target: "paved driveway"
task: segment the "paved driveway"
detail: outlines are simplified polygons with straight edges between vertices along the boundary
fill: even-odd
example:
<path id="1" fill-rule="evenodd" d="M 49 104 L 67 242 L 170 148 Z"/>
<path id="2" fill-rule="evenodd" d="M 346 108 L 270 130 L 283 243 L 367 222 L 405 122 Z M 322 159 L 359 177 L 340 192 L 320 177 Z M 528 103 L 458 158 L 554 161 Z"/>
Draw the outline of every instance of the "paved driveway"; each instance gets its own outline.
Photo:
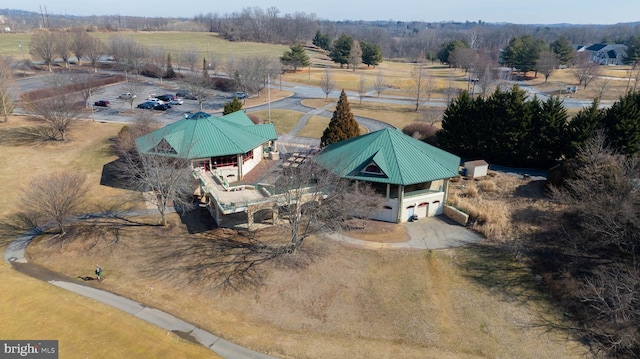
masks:
<path id="1" fill-rule="evenodd" d="M 347 237 L 340 233 L 332 233 L 327 236 L 333 239 L 354 246 L 373 249 L 437 249 L 452 248 L 482 241 L 484 237 L 474 231 L 460 225 L 444 216 L 421 218 L 419 220 L 402 224 L 406 229 L 410 237 L 410 241 L 397 243 L 382 243 L 366 241 Z"/>

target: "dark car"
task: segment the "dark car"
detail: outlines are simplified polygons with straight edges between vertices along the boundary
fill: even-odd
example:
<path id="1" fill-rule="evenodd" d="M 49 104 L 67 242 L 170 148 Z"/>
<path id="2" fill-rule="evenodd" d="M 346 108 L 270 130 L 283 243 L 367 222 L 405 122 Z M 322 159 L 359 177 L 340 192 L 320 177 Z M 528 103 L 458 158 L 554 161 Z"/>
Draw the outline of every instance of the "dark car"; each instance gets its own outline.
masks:
<path id="1" fill-rule="evenodd" d="M 169 102 L 172 100 L 177 98 L 177 96 L 170 94 L 165 94 L 163 95 L 157 96 L 156 98 L 165 102 Z"/>
<path id="2" fill-rule="evenodd" d="M 104 107 L 108 107 L 110 104 L 110 102 L 106 100 L 99 100 L 94 103 L 94 106 Z"/>
<path id="3" fill-rule="evenodd" d="M 161 104 L 155 104 L 153 107 L 154 110 L 165 111 L 171 107 L 168 104 L 164 103 Z"/>
<path id="4" fill-rule="evenodd" d="M 156 104 L 156 103 L 148 101 L 137 105 L 137 108 L 144 109 L 153 109 Z"/>
<path id="5" fill-rule="evenodd" d="M 179 90 L 176 92 L 176 96 L 181 98 L 194 100 L 198 98 L 193 94 L 185 90 Z"/>

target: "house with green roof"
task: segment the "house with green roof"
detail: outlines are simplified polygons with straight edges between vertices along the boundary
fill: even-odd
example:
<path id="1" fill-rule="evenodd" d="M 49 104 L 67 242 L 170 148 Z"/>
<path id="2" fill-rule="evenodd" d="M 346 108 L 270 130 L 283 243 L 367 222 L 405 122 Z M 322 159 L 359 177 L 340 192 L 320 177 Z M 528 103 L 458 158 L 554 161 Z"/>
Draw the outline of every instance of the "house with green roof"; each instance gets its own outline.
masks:
<path id="1" fill-rule="evenodd" d="M 425 217 L 443 214 L 450 178 L 458 176 L 460 163 L 459 157 L 406 135 L 400 129 L 384 129 L 329 145 L 314 157 L 314 161 L 345 179 L 369 183 L 379 193 L 385 197 L 385 207 L 374 215 L 372 219 L 398 223 Z"/>
<path id="2" fill-rule="evenodd" d="M 276 148 L 277 133 L 273 124 L 254 124 L 243 111 L 238 111 L 218 118 L 203 112 L 198 112 L 140 137 L 135 140 L 138 150 L 143 153 L 189 159 L 193 168 L 200 168 L 206 171 L 215 171 L 217 175 L 230 182 L 241 180 L 245 174 L 252 170 L 265 156 L 271 153 L 277 153 Z"/>

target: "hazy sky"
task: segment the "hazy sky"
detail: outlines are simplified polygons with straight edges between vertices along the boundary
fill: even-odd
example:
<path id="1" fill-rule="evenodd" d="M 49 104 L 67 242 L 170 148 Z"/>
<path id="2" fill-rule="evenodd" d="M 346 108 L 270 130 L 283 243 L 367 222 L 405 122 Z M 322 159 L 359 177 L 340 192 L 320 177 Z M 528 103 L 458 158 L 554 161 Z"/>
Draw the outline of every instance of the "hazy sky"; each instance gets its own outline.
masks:
<path id="1" fill-rule="evenodd" d="M 299 12 L 314 14 L 321 19 L 340 20 L 453 21 L 467 21 L 506 22 L 520 24 L 549 24 L 560 23 L 583 24 L 610 24 L 640 20 L 640 0 L 572 0 L 535 0 L 531 1 L 517 0 L 434 0 L 331 0 L 309 1 L 300 0 L 230 1 L 185 0 L 181 1 L 154 0 L 150 1 L 113 0 L 97 2 L 82 0 L 23 0 L 12 3 L 12 8 L 40 12 L 41 5 L 50 14 L 85 15 L 116 15 L 159 17 L 192 17 L 198 14 L 217 13 L 221 15 L 238 12 L 247 7 L 276 8 L 283 14 Z"/>

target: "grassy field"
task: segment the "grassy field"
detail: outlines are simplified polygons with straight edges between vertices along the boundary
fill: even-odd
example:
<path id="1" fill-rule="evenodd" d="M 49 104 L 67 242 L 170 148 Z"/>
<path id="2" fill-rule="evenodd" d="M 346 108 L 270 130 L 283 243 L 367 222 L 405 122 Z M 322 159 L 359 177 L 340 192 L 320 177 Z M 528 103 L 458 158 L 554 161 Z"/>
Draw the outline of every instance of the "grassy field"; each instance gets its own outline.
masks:
<path id="1" fill-rule="evenodd" d="M 0 320 L 3 324 L 0 328 L 0 338 L 7 340 L 14 339 L 59 340 L 59 358 L 71 359 L 76 358 L 209 358 L 221 358 L 205 347 L 188 342 L 162 329 L 104 305 L 16 272 L 6 262 L 0 262 Z"/>
<path id="2" fill-rule="evenodd" d="M 137 32 L 124 31 L 120 32 L 93 32 L 88 34 L 108 44 L 110 38 L 118 36 L 133 40 L 137 43 L 150 47 L 162 47 L 174 56 L 185 50 L 192 49 L 201 53 L 203 57 L 213 57 L 214 62 L 224 65 L 227 58 L 233 57 L 237 58 L 254 55 L 263 55 L 279 57 L 289 46 L 246 42 L 230 42 L 220 38 L 216 33 L 198 32 L 151 32 L 143 31 Z M 29 59 L 29 46 L 31 35 L 26 33 L 0 33 L 0 54 L 19 58 L 23 55 Z M 22 51 L 18 46 L 20 41 L 23 45 Z"/>

